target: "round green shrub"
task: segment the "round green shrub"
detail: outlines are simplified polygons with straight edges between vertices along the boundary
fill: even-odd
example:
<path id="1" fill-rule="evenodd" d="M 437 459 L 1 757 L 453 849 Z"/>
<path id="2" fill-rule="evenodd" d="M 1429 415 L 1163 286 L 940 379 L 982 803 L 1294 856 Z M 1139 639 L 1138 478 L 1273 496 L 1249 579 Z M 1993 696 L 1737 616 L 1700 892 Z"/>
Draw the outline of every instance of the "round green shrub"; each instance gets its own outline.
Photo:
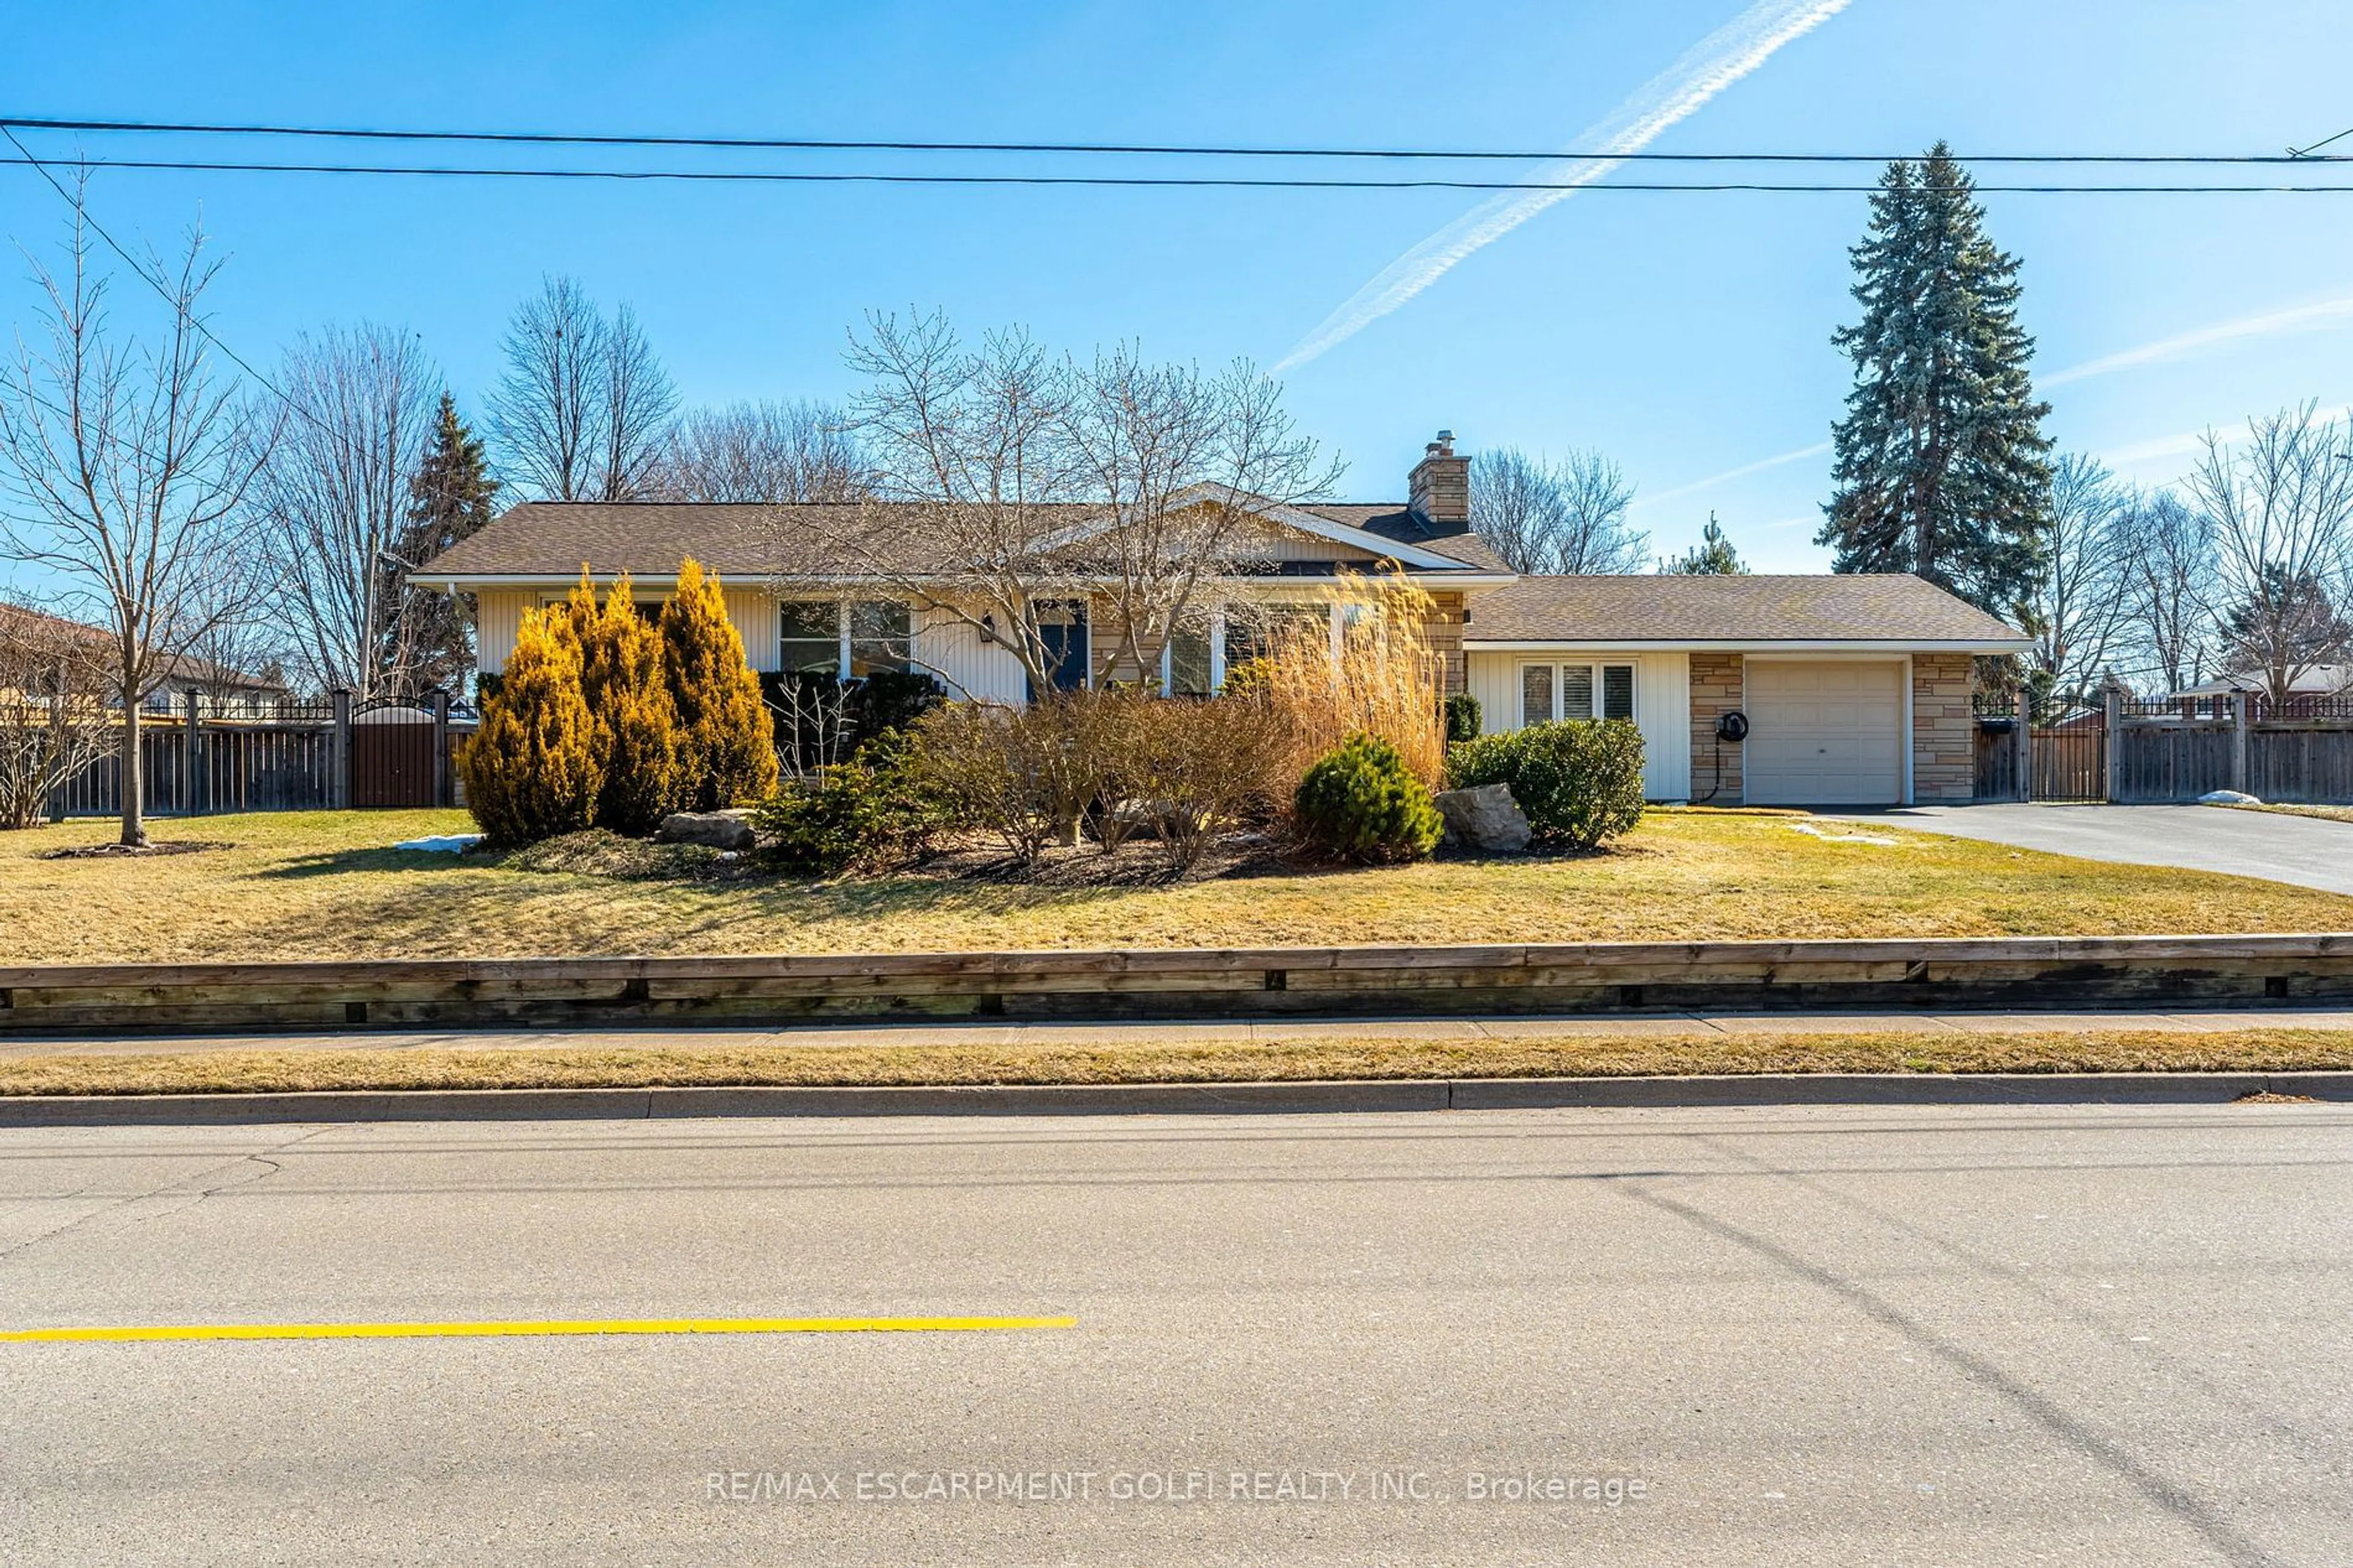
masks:
<path id="1" fill-rule="evenodd" d="M 1588 849 L 1633 828 L 1644 809 L 1642 739 L 1636 726 L 1623 720 L 1550 721 L 1482 738 L 1450 750 L 1446 782 L 1454 789 L 1504 783 L 1530 823 L 1535 843 L 1548 848 Z"/>
<path id="2" fill-rule="evenodd" d="M 949 818 L 944 803 L 913 765 L 904 736 L 893 731 L 874 738 L 847 761 L 807 776 L 787 779 L 754 811 L 753 825 L 763 839 L 763 858 L 786 870 L 829 876 L 847 871 L 873 873 L 918 859 L 933 850 Z"/>
<path id="3" fill-rule="evenodd" d="M 1394 745 L 1360 731 L 1314 763 L 1300 784 L 1294 800 L 1294 820 L 1309 845 L 1333 858 L 1361 861 L 1399 861 L 1426 858 L 1438 844 L 1443 822 L 1426 787 L 1408 770 Z"/>

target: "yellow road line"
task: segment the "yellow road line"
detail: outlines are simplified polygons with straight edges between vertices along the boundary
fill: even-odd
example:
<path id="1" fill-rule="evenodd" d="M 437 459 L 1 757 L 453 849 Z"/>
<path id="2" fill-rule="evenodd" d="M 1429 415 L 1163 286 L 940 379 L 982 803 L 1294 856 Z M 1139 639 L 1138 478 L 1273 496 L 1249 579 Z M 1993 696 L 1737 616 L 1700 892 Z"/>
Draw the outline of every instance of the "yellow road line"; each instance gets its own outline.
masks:
<path id="1" fill-rule="evenodd" d="M 1071 1328 L 1076 1317 L 911 1317 L 679 1319 L 448 1322 L 185 1325 L 53 1328 L 0 1331 L 0 1343 L 503 1337 L 544 1336 L 897 1332 L 940 1332 Z"/>

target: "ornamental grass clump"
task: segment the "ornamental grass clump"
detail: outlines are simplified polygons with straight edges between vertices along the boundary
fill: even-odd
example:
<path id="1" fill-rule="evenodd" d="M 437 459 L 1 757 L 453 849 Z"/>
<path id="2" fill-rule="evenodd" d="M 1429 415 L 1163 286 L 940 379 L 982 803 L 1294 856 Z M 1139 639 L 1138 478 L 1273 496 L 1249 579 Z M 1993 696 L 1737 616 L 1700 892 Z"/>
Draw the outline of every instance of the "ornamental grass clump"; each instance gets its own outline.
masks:
<path id="1" fill-rule="evenodd" d="M 1293 822 L 1303 842 L 1315 852 L 1333 859 L 1361 862 L 1388 862 L 1426 858 L 1435 847 L 1442 833 L 1442 820 L 1426 786 L 1411 773 L 1395 746 L 1380 738 L 1358 732 L 1315 763 L 1303 779 L 1294 796 Z"/>
<path id="2" fill-rule="evenodd" d="M 1356 733 L 1372 735 L 1387 742 L 1424 788 L 1436 786 L 1444 773 L 1443 665 L 1429 643 L 1428 628 L 1437 612 L 1430 596 L 1398 575 L 1343 578 L 1336 605 L 1341 629 L 1335 640 L 1322 601 L 1310 613 L 1276 620 L 1265 629 L 1265 656 L 1251 664 L 1240 682 L 1275 713 L 1284 733 L 1283 742 L 1269 754 L 1267 783 L 1278 798 L 1289 798 L 1312 765 Z"/>

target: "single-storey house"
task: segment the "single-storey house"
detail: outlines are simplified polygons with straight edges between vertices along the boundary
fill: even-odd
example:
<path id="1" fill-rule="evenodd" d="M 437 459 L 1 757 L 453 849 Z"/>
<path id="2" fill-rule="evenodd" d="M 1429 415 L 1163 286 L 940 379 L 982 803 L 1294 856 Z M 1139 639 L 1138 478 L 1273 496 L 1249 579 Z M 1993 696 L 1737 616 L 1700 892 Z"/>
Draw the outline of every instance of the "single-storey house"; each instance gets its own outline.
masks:
<path id="1" fill-rule="evenodd" d="M 201 695 L 213 713 L 263 716 L 289 694 L 284 681 L 271 677 L 250 675 L 193 655 L 179 655 L 159 661 L 140 707 L 148 713 L 181 712 L 190 693 Z M 106 629 L 17 605 L 0 603 L 0 647 L 69 651 L 90 670 L 84 679 L 102 683 L 114 673 L 117 652 L 113 635 Z M 119 695 L 109 699 L 111 705 L 119 705 Z"/>
<path id="2" fill-rule="evenodd" d="M 1968 800 L 1974 788 L 1973 657 L 2027 650 L 2017 630 L 1914 576 L 1531 576 L 1515 574 L 1470 526 L 1469 460 L 1441 434 L 1412 470 L 1403 503 L 1256 505 L 1265 565 L 1226 591 L 1339 620 L 1341 574 L 1393 570 L 1429 593 L 1436 609 L 1428 631 L 1449 690 L 1472 693 L 1490 732 L 1565 717 L 1629 719 L 1645 736 L 1647 794 L 1660 802 L 1863 805 Z M 689 556 L 722 576 L 730 616 L 756 670 L 825 670 L 849 679 L 884 668 L 930 671 L 954 697 L 1018 704 L 1029 696 L 1020 662 L 963 619 L 912 603 L 842 559 L 837 543 L 855 523 L 872 537 L 873 508 L 715 503 L 522 503 L 417 571 L 412 581 L 473 599 L 480 670 L 501 671 L 526 610 L 564 598 L 584 571 L 603 583 L 628 572 L 639 596 L 659 600 Z M 1253 617 L 1214 614 L 1204 627 L 1170 638 L 1157 685 L 1174 695 L 1212 691 L 1248 653 Z M 1090 606 L 1072 601 L 1044 608 L 1068 628 L 1071 683 L 1086 679 Z M 1097 509 L 1072 507 L 1074 525 Z"/>

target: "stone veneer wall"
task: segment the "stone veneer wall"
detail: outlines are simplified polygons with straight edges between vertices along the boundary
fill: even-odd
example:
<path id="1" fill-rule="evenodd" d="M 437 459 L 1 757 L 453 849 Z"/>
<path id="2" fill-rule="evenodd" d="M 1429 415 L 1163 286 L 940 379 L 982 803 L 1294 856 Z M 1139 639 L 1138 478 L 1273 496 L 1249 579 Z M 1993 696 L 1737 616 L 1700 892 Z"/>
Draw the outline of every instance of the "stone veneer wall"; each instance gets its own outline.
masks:
<path id="1" fill-rule="evenodd" d="M 1913 657 L 1913 797 L 1919 802 L 1967 802 L 1975 796 L 1975 721 L 1972 706 L 1973 655 L 1949 653 L 1922 653 Z"/>
<path id="2" fill-rule="evenodd" d="M 1721 747 L 1723 764 L 1721 779 L 1717 778 L 1715 764 L 1718 749 L 1715 735 L 1715 720 L 1721 713 L 1744 706 L 1744 658 L 1738 653 L 1694 652 L 1690 656 L 1691 798 L 1694 804 L 1739 805 L 1743 797 L 1742 745 L 1727 742 Z"/>

